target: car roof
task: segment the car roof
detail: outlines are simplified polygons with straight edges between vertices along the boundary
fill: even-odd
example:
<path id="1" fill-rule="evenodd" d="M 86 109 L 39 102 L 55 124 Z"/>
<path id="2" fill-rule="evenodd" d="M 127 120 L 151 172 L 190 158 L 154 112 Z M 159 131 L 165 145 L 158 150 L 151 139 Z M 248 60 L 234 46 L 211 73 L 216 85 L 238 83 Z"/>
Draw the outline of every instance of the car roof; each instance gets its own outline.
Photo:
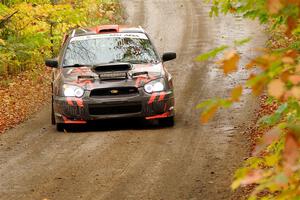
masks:
<path id="1" fill-rule="evenodd" d="M 103 34 L 123 33 L 141 33 L 146 34 L 145 30 L 140 26 L 138 27 L 132 27 L 125 25 L 101 25 L 99 26 L 87 28 L 79 28 L 73 29 L 66 34 L 64 36 L 62 43 L 63 45 L 69 39 L 80 36 L 94 35 Z"/>
<path id="2" fill-rule="evenodd" d="M 89 28 L 80 28 L 74 29 L 69 32 L 68 37 L 72 37 L 90 35 L 102 34 L 125 33 L 145 33 L 144 29 L 143 29 L 140 27 L 131 27 L 124 25 L 102 25 L 98 26 Z"/>

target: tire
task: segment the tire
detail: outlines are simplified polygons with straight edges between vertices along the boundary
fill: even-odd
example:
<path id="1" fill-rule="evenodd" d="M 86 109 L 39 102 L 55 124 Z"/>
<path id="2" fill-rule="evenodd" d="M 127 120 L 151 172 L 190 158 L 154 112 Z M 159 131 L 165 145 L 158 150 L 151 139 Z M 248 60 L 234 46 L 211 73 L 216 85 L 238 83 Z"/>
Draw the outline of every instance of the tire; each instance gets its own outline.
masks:
<path id="1" fill-rule="evenodd" d="M 65 125 L 61 123 L 57 123 L 56 126 L 56 130 L 59 132 L 64 132 L 65 128 Z"/>
<path id="2" fill-rule="evenodd" d="M 175 121 L 174 116 L 172 117 L 164 118 L 159 120 L 159 124 L 162 126 L 169 127 L 173 127 L 175 125 Z"/>

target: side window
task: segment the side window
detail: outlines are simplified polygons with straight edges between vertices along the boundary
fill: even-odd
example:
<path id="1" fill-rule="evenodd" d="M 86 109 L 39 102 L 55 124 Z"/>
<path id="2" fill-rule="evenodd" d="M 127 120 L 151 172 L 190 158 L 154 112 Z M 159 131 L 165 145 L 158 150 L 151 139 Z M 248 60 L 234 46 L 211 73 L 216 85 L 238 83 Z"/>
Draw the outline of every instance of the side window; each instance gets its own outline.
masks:
<path id="1" fill-rule="evenodd" d="M 62 45 L 62 46 L 59 53 L 58 58 L 59 66 L 62 66 L 63 65 L 64 55 L 65 54 L 68 43 L 68 38 Z"/>

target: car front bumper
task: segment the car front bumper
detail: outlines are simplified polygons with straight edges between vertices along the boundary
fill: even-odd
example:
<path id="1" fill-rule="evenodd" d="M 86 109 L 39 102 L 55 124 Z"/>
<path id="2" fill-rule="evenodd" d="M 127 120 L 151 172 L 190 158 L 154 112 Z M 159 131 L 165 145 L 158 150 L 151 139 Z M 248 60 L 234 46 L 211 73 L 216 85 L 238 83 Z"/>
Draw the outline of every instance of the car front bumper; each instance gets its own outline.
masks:
<path id="1" fill-rule="evenodd" d="M 67 97 L 54 97 L 54 101 L 53 103 L 56 123 L 75 124 L 83 124 L 89 121 L 100 120 L 104 119 L 125 118 L 131 118 L 138 117 L 148 119 L 148 120 L 153 119 L 170 117 L 174 116 L 174 96 L 172 90 L 167 92 L 161 92 L 150 94 L 141 93 L 143 95 L 132 96 L 95 98 L 91 98 L 88 94 L 83 98 Z"/>

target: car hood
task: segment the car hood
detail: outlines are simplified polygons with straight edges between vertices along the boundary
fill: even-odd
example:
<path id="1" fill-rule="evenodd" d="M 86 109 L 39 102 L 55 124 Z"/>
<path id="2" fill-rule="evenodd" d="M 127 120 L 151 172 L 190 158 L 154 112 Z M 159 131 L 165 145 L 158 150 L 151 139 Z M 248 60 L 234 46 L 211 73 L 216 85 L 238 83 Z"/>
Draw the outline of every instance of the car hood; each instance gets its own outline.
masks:
<path id="1" fill-rule="evenodd" d="M 119 63 L 110 64 L 98 66 L 99 68 L 104 67 L 110 67 L 109 71 L 101 72 L 97 71 L 96 67 L 82 67 L 62 68 L 61 71 L 62 79 L 62 83 L 76 85 L 82 87 L 86 90 L 91 90 L 95 88 L 102 88 L 125 87 L 142 87 L 147 83 L 153 80 L 158 79 L 164 76 L 164 72 L 163 68 L 162 63 L 156 64 L 137 64 Z M 126 70 L 120 70 L 124 73 L 125 71 L 128 75 L 126 79 L 114 79 L 104 80 L 99 77 L 103 74 L 112 73 L 116 73 L 120 72 L 117 67 L 123 65 L 130 65 L 130 68 Z M 114 70 L 114 66 L 116 66 L 116 70 Z"/>

